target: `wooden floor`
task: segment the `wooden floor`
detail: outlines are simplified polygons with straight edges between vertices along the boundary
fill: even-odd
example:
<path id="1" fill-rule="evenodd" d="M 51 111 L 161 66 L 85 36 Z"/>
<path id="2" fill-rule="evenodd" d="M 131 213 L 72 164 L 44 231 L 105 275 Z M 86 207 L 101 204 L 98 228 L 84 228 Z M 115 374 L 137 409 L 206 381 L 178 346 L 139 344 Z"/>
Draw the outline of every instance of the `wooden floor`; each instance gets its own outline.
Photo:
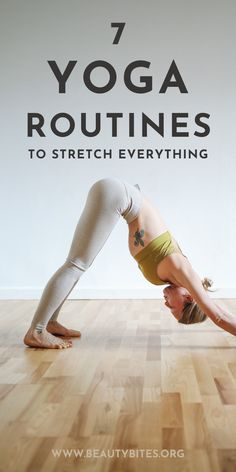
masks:
<path id="1" fill-rule="evenodd" d="M 160 300 L 70 300 L 65 303 L 60 320 L 73 328 L 81 329 L 83 337 L 74 341 L 73 348 L 65 350 L 40 350 L 24 347 L 22 340 L 38 301 L 14 301 L 0 301 L 0 317 L 1 339 L 0 410 L 1 448 L 0 470 L 11 472 L 63 471 L 110 472 L 155 471 L 232 472 L 236 470 L 236 338 L 218 328 L 208 320 L 202 324 L 187 326 L 178 324 Z M 221 300 L 222 304 L 236 313 L 236 300 Z"/>

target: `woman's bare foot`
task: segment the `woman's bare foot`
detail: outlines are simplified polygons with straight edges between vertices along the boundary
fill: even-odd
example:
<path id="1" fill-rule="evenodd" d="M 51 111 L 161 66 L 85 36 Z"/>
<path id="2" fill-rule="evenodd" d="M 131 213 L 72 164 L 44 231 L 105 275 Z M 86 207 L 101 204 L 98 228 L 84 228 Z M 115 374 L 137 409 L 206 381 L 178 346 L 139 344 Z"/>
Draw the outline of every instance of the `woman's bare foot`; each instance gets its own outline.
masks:
<path id="1" fill-rule="evenodd" d="M 81 332 L 77 330 L 69 329 L 60 324 L 58 321 L 49 321 L 47 325 L 47 331 L 52 334 L 66 337 L 79 337 L 81 336 Z"/>
<path id="2" fill-rule="evenodd" d="M 51 334 L 45 329 L 40 333 L 35 330 L 36 329 L 30 328 L 29 329 L 24 338 L 24 343 L 28 346 L 33 347 L 55 349 L 60 349 L 67 348 L 72 346 L 72 341 L 70 340 L 63 340 L 56 337 Z"/>

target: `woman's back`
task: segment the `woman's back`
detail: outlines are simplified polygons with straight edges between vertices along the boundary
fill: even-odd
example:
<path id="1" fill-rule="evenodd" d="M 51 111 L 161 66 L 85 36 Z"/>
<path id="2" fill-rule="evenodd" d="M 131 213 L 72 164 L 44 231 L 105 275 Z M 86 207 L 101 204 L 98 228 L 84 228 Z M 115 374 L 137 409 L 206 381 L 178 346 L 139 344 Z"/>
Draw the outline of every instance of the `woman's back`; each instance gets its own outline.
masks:
<path id="1" fill-rule="evenodd" d="M 129 250 L 132 256 L 134 256 L 140 252 L 143 248 L 155 238 L 168 230 L 168 228 L 161 216 L 158 209 L 155 207 L 153 205 L 147 197 L 143 194 L 143 198 L 140 212 L 137 218 L 130 223 L 129 224 Z"/>

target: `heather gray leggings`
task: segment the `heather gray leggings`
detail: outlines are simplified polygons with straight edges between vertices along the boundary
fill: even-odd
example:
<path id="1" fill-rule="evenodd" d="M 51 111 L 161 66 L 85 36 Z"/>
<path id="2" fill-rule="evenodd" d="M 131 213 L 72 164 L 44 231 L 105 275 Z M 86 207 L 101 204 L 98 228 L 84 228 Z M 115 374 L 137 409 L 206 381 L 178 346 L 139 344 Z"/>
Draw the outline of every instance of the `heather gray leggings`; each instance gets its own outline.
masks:
<path id="1" fill-rule="evenodd" d="M 32 321 L 31 326 L 35 328 L 40 332 L 47 324 L 49 320 L 56 320 L 60 310 L 64 302 L 78 281 L 81 276 L 91 265 L 95 258 L 102 248 L 116 224 L 121 216 L 126 220 L 127 224 L 134 220 L 139 213 L 142 199 L 142 195 L 138 185 L 132 185 L 125 181 L 121 181 L 114 178 L 104 178 L 95 182 L 89 190 L 85 206 L 78 222 L 73 238 L 70 250 L 65 262 L 54 274 L 48 282 L 43 292 L 38 306 Z"/>

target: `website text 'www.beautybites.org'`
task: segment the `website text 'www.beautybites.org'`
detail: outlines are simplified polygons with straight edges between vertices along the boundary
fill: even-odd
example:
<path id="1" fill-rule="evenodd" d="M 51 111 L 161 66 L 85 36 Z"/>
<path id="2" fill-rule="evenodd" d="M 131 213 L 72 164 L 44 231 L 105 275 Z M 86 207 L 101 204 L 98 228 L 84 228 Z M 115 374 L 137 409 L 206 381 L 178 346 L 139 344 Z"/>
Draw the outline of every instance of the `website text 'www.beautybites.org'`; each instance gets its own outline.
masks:
<path id="1" fill-rule="evenodd" d="M 147 459 L 170 458 L 184 458 L 184 449 L 119 449 L 75 449 L 77 448 L 69 449 L 64 448 L 57 449 L 52 449 L 51 452 L 55 458 L 65 458 L 72 459 L 79 458 L 77 459 L 111 458 L 137 458 L 141 459 L 143 458 Z"/>

